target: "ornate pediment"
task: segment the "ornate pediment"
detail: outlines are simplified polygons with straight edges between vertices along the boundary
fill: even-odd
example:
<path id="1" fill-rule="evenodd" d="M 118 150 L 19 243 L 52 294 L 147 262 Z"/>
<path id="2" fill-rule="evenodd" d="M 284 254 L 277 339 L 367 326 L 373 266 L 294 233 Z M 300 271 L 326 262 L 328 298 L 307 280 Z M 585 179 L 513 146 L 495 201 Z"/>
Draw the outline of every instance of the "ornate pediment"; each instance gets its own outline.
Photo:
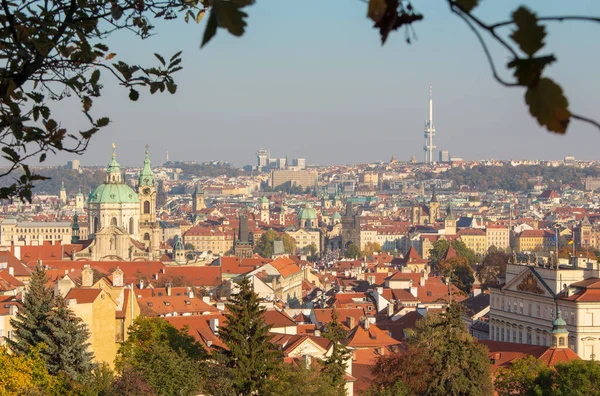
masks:
<path id="1" fill-rule="evenodd" d="M 540 286 L 536 277 L 531 273 L 529 273 L 523 277 L 522 281 L 518 284 L 517 289 L 520 291 L 528 292 L 536 294 L 544 294 L 543 290 Z"/>

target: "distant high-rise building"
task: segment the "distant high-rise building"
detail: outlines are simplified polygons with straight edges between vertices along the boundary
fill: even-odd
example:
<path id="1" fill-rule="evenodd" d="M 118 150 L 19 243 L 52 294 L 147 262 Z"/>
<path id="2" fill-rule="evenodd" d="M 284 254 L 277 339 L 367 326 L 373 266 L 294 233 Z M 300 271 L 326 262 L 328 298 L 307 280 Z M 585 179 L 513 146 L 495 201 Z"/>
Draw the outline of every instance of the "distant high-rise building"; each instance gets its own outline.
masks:
<path id="1" fill-rule="evenodd" d="M 80 161 L 78 160 L 71 160 L 73 161 L 68 161 L 67 164 L 65 168 L 71 170 L 77 170 L 77 172 L 80 168 Z"/>
<path id="2" fill-rule="evenodd" d="M 279 158 L 277 161 L 277 165 L 278 169 L 285 169 L 287 165 L 287 159 L 285 158 Z"/>
<path id="3" fill-rule="evenodd" d="M 306 168 L 306 160 L 303 158 L 296 158 L 298 159 L 294 159 L 293 163 L 295 167 L 296 167 L 301 170 Z"/>
<path id="4" fill-rule="evenodd" d="M 448 151 L 449 150 L 440 150 L 439 155 L 439 161 L 442 162 L 450 162 L 450 155 Z"/>
<path id="5" fill-rule="evenodd" d="M 259 169 L 268 166 L 269 162 L 269 159 L 268 150 L 263 149 L 259 149 L 256 154 L 258 160 L 258 164 L 257 164 Z"/>
<path id="6" fill-rule="evenodd" d="M 425 153 L 424 162 L 429 164 L 434 162 L 434 151 L 436 147 L 433 142 L 433 139 L 435 135 L 435 129 L 433 121 L 433 108 L 432 91 L 432 87 L 430 84 L 429 110 L 429 117 L 425 123 L 425 128 L 424 132 L 425 144 L 423 148 Z"/>

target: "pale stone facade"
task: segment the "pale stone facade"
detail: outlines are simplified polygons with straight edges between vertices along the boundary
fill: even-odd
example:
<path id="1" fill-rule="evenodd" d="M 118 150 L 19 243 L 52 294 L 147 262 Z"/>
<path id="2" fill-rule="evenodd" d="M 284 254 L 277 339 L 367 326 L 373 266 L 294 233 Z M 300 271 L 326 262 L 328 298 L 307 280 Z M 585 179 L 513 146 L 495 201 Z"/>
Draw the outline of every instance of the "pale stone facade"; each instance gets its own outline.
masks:
<path id="1" fill-rule="evenodd" d="M 506 282 L 502 287 L 490 289 L 490 340 L 536 345 L 550 346 L 552 341 L 552 324 L 557 315 L 557 309 L 561 311 L 563 317 L 567 323 L 568 336 L 568 346 L 584 359 L 597 358 L 600 351 L 600 299 L 592 289 L 600 275 L 600 271 L 596 265 L 587 268 L 575 267 L 557 269 L 553 266 L 537 266 L 509 263 L 507 267 Z"/>

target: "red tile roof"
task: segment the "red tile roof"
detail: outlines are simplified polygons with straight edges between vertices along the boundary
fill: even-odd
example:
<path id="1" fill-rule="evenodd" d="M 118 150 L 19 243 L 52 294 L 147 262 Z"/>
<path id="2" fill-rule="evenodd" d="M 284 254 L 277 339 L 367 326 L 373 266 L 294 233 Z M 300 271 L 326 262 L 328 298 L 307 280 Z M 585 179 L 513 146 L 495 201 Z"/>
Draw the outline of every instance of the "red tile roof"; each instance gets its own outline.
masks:
<path id="1" fill-rule="evenodd" d="M 372 348 L 399 345 L 401 342 L 391 337 L 388 332 L 381 329 L 374 324 L 370 324 L 367 330 L 364 325 L 360 324 L 351 330 L 345 342 L 346 346 L 358 349 L 361 348 Z"/>
<path id="2" fill-rule="evenodd" d="M 269 309 L 263 314 L 266 324 L 270 325 L 275 328 L 288 327 L 295 327 L 296 324 L 293 319 L 283 312 L 279 311 L 275 309 Z"/>
<path id="3" fill-rule="evenodd" d="M 75 299 L 77 302 L 77 304 L 84 304 L 93 303 L 96 299 L 103 291 L 100 289 L 78 288 L 72 288 L 66 296 L 65 299 L 68 300 Z"/>

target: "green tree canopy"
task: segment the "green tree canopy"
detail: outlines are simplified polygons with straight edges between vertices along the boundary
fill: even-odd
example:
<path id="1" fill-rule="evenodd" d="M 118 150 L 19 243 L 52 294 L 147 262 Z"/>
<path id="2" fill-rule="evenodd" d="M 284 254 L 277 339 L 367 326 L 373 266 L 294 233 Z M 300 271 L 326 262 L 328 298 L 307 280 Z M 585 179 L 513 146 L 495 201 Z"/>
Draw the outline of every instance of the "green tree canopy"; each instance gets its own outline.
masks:
<path id="1" fill-rule="evenodd" d="M 296 244 L 294 240 L 290 235 L 286 233 L 280 234 L 273 229 L 269 229 L 268 231 L 262 234 L 260 240 L 255 244 L 254 251 L 263 257 L 270 258 L 273 254 L 273 241 L 283 241 L 284 249 L 285 253 L 291 254 L 295 253 L 296 248 Z"/>
<path id="2" fill-rule="evenodd" d="M 384 394 L 395 387 L 399 389 L 410 389 L 410 394 L 427 395 L 491 395 L 493 390 L 491 381 L 490 366 L 487 349 L 469 334 L 462 321 L 460 307 L 453 303 L 446 312 L 436 315 L 430 315 L 417 322 L 416 328 L 408 332 L 408 351 L 380 357 L 374 370 L 375 379 L 373 385 L 375 391 Z"/>
<path id="3" fill-rule="evenodd" d="M 510 255 L 506 252 L 498 249 L 494 246 L 491 246 L 487 253 L 484 257 L 481 264 L 476 269 L 477 277 L 482 284 L 487 285 L 494 285 L 498 284 L 499 278 L 505 274 L 507 265 L 510 258 Z"/>
<path id="4" fill-rule="evenodd" d="M 111 121 L 107 116 L 94 117 L 93 102 L 100 96 L 109 78 L 126 88 L 132 101 L 138 100 L 140 88 L 146 88 L 152 93 L 166 91 L 174 94 L 177 88 L 172 75 L 181 69 L 181 52 L 166 58 L 156 53 L 157 66 L 150 67 L 127 63 L 110 50 L 106 40 L 116 31 L 130 33 L 141 39 L 149 38 L 154 31 L 152 20 L 171 20 L 183 15 L 188 20 L 200 21 L 210 2 L 197 0 L 95 1 L 88 0 L 72 1 L 67 0 L 51 1 L 34 0 L 30 1 L 4 1 L 0 20 L 0 57 L 5 60 L 0 71 L 0 130 L 2 155 L 12 165 L 0 175 L 5 176 L 20 168 L 24 172 L 12 185 L 0 188 L 0 198 L 16 196 L 30 200 L 32 183 L 45 178 L 32 172 L 28 165 L 33 159 L 44 163 L 48 152 L 67 152 L 80 154 L 86 149 L 92 136 Z M 58 103 L 70 97 L 76 97 L 86 120 L 79 131 L 68 131 L 61 120 L 53 116 Z"/>
<path id="5" fill-rule="evenodd" d="M 226 306 L 227 310 L 226 316 L 227 324 L 220 329 L 220 337 L 226 347 L 220 350 L 215 360 L 227 368 L 226 375 L 232 381 L 231 386 L 235 394 L 265 394 L 272 384 L 273 377 L 280 362 L 280 353 L 276 346 L 271 342 L 270 326 L 265 323 L 264 314 L 266 309 L 260 305 L 259 299 L 247 277 L 243 277 L 238 285 L 239 291 L 231 296 L 230 301 Z"/>
<path id="6" fill-rule="evenodd" d="M 74 315 L 68 306 L 63 296 L 57 295 L 54 300 L 54 308 L 48 312 L 47 321 L 48 331 L 41 334 L 46 346 L 40 351 L 45 360 L 49 372 L 54 375 L 63 373 L 72 380 L 77 380 L 91 372 L 93 367 L 92 360 L 94 354 L 88 351 L 90 344 L 88 341 L 89 337 L 89 332 L 80 318 Z"/>
<path id="7" fill-rule="evenodd" d="M 337 392 L 341 394 L 345 392 L 345 380 L 344 376 L 351 353 L 347 347 L 342 343 L 347 337 L 347 331 L 344 329 L 339 321 L 339 315 L 334 307 L 332 314 L 332 318 L 331 322 L 327 324 L 323 336 L 332 343 L 332 352 L 327 358 L 325 362 L 324 374 L 328 377 L 332 387 L 337 390 Z"/>
<path id="8" fill-rule="evenodd" d="M 472 265 L 476 264 L 479 260 L 477 256 L 474 251 L 468 248 L 463 241 L 456 239 L 452 240 L 451 242 L 445 239 L 439 239 L 433 243 L 433 247 L 429 250 L 430 256 L 429 260 L 431 264 L 435 269 L 439 262 L 446 254 L 446 253 L 451 245 L 456 252 L 457 256 L 466 259 L 468 264 Z"/>
<path id="9" fill-rule="evenodd" d="M 18 311 L 15 318 L 10 320 L 11 325 L 13 328 L 13 339 L 7 339 L 7 344 L 14 353 L 22 355 L 27 353 L 45 341 L 44 335 L 49 333 L 49 324 L 48 315 L 54 306 L 54 302 L 52 290 L 46 286 L 48 280 L 45 272 L 39 263 L 33 270 L 27 290 L 24 295 L 21 308 Z"/>
<path id="10" fill-rule="evenodd" d="M 350 243 L 346 249 L 344 253 L 344 258 L 355 259 L 361 257 L 361 252 L 358 246 L 357 247 L 354 243 Z"/>
<path id="11" fill-rule="evenodd" d="M 122 375 L 142 377 L 143 381 L 136 381 L 132 378 L 126 378 L 119 384 L 125 389 L 148 386 L 156 393 L 162 395 L 195 395 L 201 390 L 202 378 L 199 373 L 203 370 L 206 351 L 196 340 L 185 332 L 176 328 L 162 318 L 153 318 L 140 316 L 135 320 L 128 333 L 128 338 L 119 349 L 116 361 L 116 368 Z"/>

